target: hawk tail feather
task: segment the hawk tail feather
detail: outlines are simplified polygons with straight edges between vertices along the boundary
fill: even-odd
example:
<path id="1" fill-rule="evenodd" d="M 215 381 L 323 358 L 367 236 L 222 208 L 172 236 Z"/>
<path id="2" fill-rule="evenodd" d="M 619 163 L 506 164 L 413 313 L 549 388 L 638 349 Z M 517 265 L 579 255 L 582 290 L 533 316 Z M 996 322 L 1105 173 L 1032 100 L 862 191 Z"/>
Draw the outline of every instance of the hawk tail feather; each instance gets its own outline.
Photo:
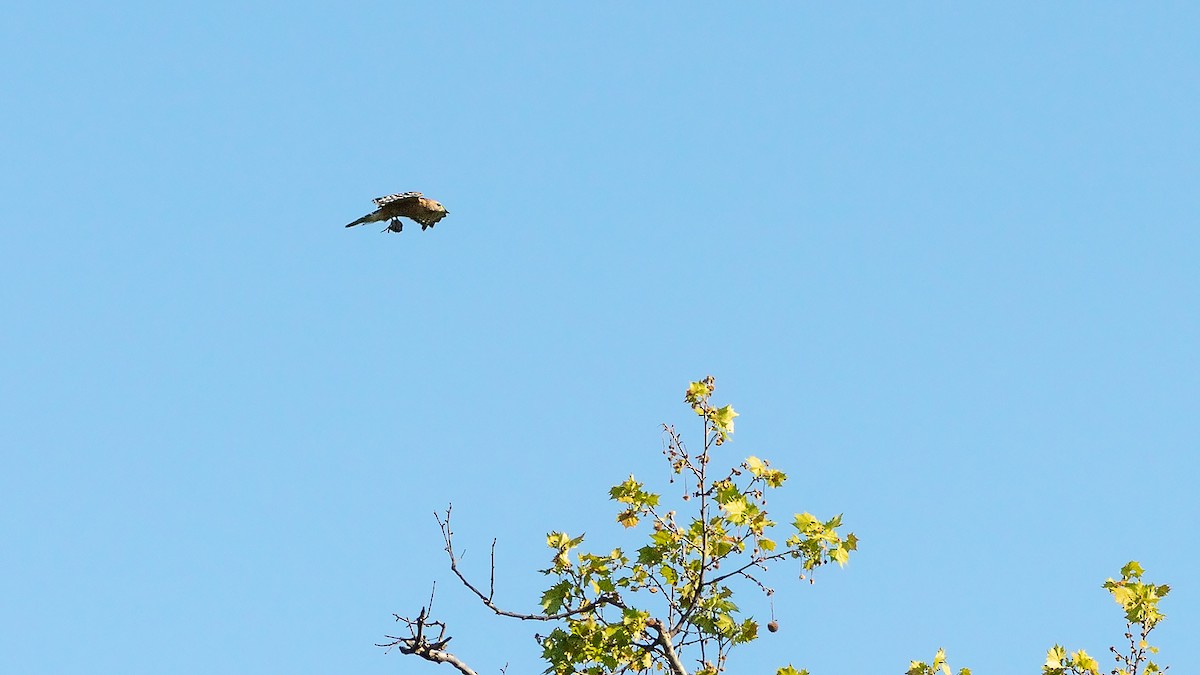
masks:
<path id="1" fill-rule="evenodd" d="M 371 214 L 362 217 L 353 222 L 349 223 L 344 227 L 348 228 L 368 222 L 370 222 Z"/>

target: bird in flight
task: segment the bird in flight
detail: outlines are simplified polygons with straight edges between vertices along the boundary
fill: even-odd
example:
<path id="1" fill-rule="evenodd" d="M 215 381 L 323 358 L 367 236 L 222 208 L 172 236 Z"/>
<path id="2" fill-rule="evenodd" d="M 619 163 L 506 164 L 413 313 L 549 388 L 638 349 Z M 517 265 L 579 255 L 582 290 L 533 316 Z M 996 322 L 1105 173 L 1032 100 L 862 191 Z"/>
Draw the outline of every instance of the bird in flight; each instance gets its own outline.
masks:
<path id="1" fill-rule="evenodd" d="M 370 222 L 388 221 L 388 227 L 384 230 L 396 233 L 402 232 L 403 224 L 399 219 L 405 217 L 421 224 L 423 230 L 433 226 L 449 213 L 442 204 L 434 200 L 423 197 L 421 192 L 407 192 L 383 196 L 373 200 L 378 209 L 346 225 L 347 228 Z"/>

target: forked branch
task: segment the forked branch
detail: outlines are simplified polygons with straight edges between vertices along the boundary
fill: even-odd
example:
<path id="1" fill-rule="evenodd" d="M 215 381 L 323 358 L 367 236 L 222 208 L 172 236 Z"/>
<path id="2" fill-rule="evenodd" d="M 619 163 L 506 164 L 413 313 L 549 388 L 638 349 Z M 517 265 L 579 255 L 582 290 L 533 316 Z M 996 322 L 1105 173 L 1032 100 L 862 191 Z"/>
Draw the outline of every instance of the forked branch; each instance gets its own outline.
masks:
<path id="1" fill-rule="evenodd" d="M 404 654 L 414 655 L 435 663 L 448 663 L 464 675 L 477 675 L 476 671 L 459 658 L 444 648 L 452 638 L 445 636 L 446 626 L 443 622 L 430 620 L 428 616 L 432 603 L 432 596 L 429 607 L 422 607 L 419 614 L 415 619 L 394 615 L 397 622 L 405 623 L 410 633 L 409 637 L 391 636 L 384 636 L 391 641 L 375 645 L 389 650 L 394 647 Z M 434 640 L 429 637 L 427 629 L 436 629 L 439 634 Z"/>
<path id="2" fill-rule="evenodd" d="M 590 612 L 607 605 L 625 607 L 618 593 L 611 593 L 602 595 L 594 601 L 585 604 L 575 609 L 552 614 L 532 614 L 509 611 L 497 606 L 493 601 L 495 590 L 495 553 L 496 539 L 493 540 L 491 550 L 491 565 L 489 589 L 486 595 L 468 580 L 458 567 L 459 558 L 453 549 L 451 523 L 452 503 L 447 509 L 444 516 L 434 513 L 442 533 L 451 570 L 464 586 L 474 594 L 489 609 L 498 615 L 527 621 L 555 621 Z"/>

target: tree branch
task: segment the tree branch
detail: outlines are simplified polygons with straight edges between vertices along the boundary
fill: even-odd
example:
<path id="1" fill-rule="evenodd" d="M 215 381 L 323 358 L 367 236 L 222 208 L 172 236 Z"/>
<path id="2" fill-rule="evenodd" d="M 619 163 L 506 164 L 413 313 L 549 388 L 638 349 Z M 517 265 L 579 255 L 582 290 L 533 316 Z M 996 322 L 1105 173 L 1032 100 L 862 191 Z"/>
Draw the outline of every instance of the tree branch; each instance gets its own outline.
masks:
<path id="1" fill-rule="evenodd" d="M 653 629 L 656 633 L 654 641 L 660 652 L 666 660 L 672 675 L 688 675 L 672 643 L 672 637 L 669 631 L 663 625 L 661 621 L 652 618 L 646 622 L 647 627 Z"/>
<path id="2" fill-rule="evenodd" d="M 497 606 L 493 601 L 495 589 L 495 540 L 493 540 L 489 594 L 485 594 L 469 581 L 458 568 L 458 559 L 453 548 L 450 521 L 452 509 L 452 503 L 447 509 L 444 519 L 435 512 L 435 517 L 442 532 L 451 570 L 465 587 L 469 590 L 489 609 L 498 615 L 527 621 L 555 621 L 586 613 L 607 605 L 625 608 L 618 593 L 603 594 L 594 601 L 586 603 L 578 608 L 554 614 L 527 614 L 509 611 Z"/>
<path id="3" fill-rule="evenodd" d="M 404 654 L 413 655 L 435 663 L 449 663 L 464 675 L 477 675 L 476 671 L 455 655 L 445 650 L 445 646 L 452 638 L 445 636 L 446 627 L 443 622 L 429 620 L 426 606 L 422 608 L 416 619 L 410 619 L 394 614 L 397 621 L 406 623 L 410 632 L 410 637 L 386 636 L 391 642 L 375 645 L 389 650 L 394 647 Z M 431 641 L 426 637 L 426 627 L 439 629 L 438 639 Z"/>

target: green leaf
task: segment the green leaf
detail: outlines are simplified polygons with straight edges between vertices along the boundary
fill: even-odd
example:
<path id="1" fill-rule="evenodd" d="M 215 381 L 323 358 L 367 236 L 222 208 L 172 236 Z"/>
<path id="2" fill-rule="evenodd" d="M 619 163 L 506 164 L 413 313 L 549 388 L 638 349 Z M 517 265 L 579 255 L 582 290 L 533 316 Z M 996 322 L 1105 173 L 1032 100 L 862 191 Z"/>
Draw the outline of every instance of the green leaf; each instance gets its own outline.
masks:
<path id="1" fill-rule="evenodd" d="M 750 456 L 745 461 L 746 468 L 756 477 L 762 477 L 768 470 L 767 464 L 762 460 L 755 456 Z"/>
<path id="2" fill-rule="evenodd" d="M 1066 657 L 1066 651 L 1061 645 L 1056 645 L 1048 651 L 1046 660 L 1043 667 L 1044 669 L 1061 669 L 1063 662 Z"/>
<path id="3" fill-rule="evenodd" d="M 715 624 L 717 631 L 723 636 L 727 638 L 733 638 L 737 627 L 734 621 L 729 614 L 724 614 L 724 613 L 717 616 Z"/>
<path id="4" fill-rule="evenodd" d="M 672 566 L 663 566 L 660 570 L 660 574 L 665 582 L 671 586 L 675 586 L 679 578 L 677 571 Z"/>
<path id="5" fill-rule="evenodd" d="M 812 514 L 806 512 L 801 514 L 796 514 L 794 520 L 794 525 L 799 532 L 803 533 L 808 533 L 815 526 L 819 527 L 820 523 Z"/>
<path id="6" fill-rule="evenodd" d="M 1109 589 L 1115 601 L 1127 610 L 1132 603 L 1133 597 L 1132 590 L 1127 586 L 1122 583 L 1118 583 Z"/>
<path id="7" fill-rule="evenodd" d="M 836 547 L 830 551 L 830 557 L 841 566 L 843 566 L 848 562 L 849 554 L 845 548 L 841 547 Z"/>
<path id="8" fill-rule="evenodd" d="M 547 543 L 549 547 L 558 551 L 553 560 L 555 569 L 561 570 L 570 567 L 569 550 L 582 542 L 584 537 L 570 538 L 567 534 L 560 532 L 552 532 L 547 535 Z"/>
<path id="9" fill-rule="evenodd" d="M 1094 675 L 1099 675 L 1099 665 L 1097 661 L 1083 650 L 1080 650 L 1072 655 L 1071 661 L 1072 665 Z"/>
<path id="10" fill-rule="evenodd" d="M 647 545 L 638 549 L 638 557 L 637 561 L 639 564 L 650 565 L 656 564 L 662 560 L 665 552 L 659 547 Z"/>
<path id="11" fill-rule="evenodd" d="M 734 411 L 731 404 L 715 410 L 712 415 L 712 419 L 714 424 L 720 431 L 728 433 L 733 433 L 734 429 L 734 418 L 740 415 Z"/>
<path id="12" fill-rule="evenodd" d="M 636 497 L 642 486 L 635 479 L 632 474 L 628 479 L 622 483 L 610 489 L 610 498 L 620 502 L 633 504 L 637 502 Z"/>
<path id="13" fill-rule="evenodd" d="M 541 605 L 547 614 L 555 614 L 561 610 L 567 598 L 571 585 L 568 581 L 563 580 L 553 586 L 542 594 L 541 601 Z"/>
<path id="14" fill-rule="evenodd" d="M 618 513 L 616 520 L 626 529 L 634 527 L 638 524 L 639 520 L 637 513 L 634 509 L 628 509 Z"/>
<path id="15" fill-rule="evenodd" d="M 713 484 L 717 489 L 716 500 L 720 503 L 730 502 L 743 497 L 737 486 L 730 481 L 722 481 Z"/>
<path id="16" fill-rule="evenodd" d="M 708 386 L 704 381 L 696 381 L 690 383 L 685 394 L 685 401 L 691 403 L 699 402 L 707 398 L 710 393 Z"/>
<path id="17" fill-rule="evenodd" d="M 734 641 L 737 643 L 748 643 L 758 638 L 758 625 L 756 621 L 748 618 L 742 622 L 739 633 Z"/>
<path id="18" fill-rule="evenodd" d="M 740 498 L 736 500 L 720 504 L 721 508 L 727 513 L 726 517 L 730 523 L 739 524 L 746 522 L 746 511 L 748 506 L 745 498 Z"/>

